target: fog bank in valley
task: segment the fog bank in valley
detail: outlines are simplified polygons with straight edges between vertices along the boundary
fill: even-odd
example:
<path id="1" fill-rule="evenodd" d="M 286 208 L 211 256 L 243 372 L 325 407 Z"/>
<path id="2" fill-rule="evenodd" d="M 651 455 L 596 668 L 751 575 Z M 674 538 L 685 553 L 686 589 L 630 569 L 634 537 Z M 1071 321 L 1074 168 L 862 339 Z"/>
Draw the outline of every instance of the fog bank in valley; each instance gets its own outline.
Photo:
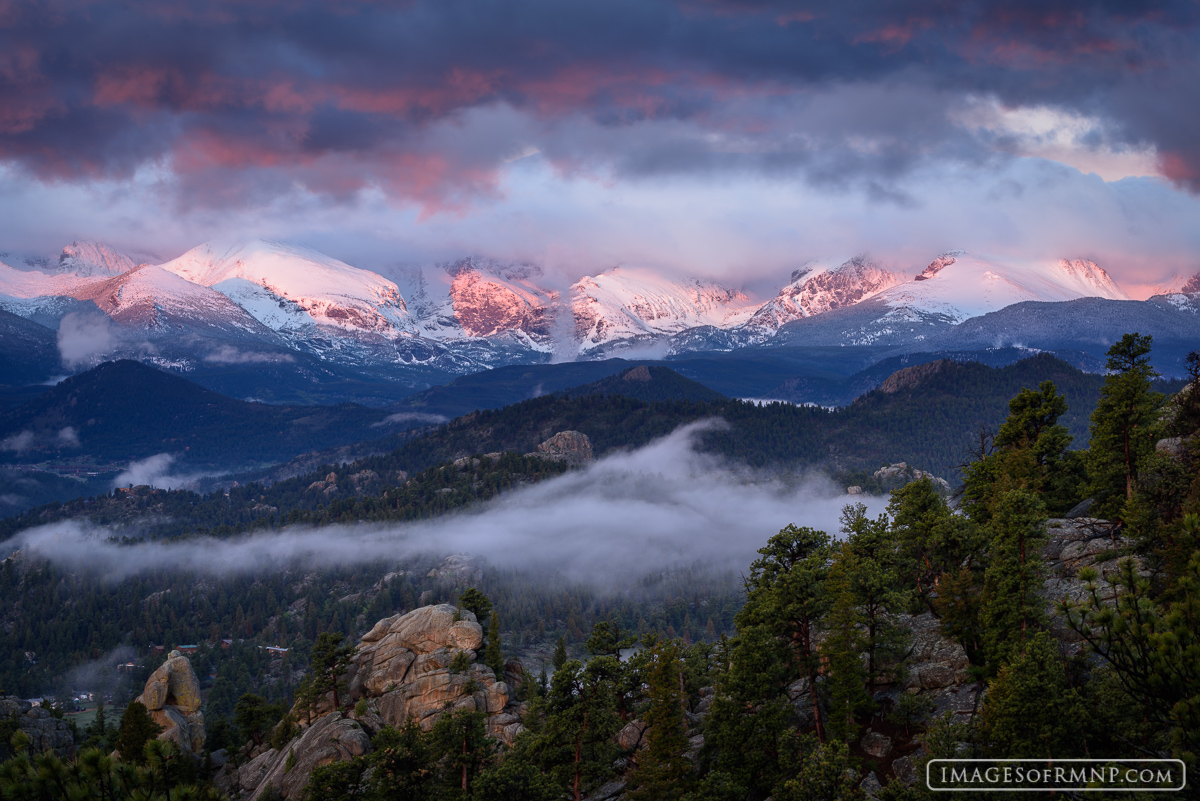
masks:
<path id="1" fill-rule="evenodd" d="M 722 570 L 745 571 L 767 539 L 790 522 L 836 533 L 842 508 L 851 501 L 865 501 L 872 515 L 883 511 L 885 498 L 850 497 L 824 477 L 798 478 L 763 474 L 729 464 L 694 450 L 696 437 L 714 421 L 688 425 L 640 449 L 608 456 L 587 467 L 504 495 L 466 512 L 408 524 L 304 527 L 228 539 L 202 538 L 119 546 L 107 541 L 116 531 L 68 520 L 20 533 L 13 545 L 73 570 L 99 570 L 116 580 L 151 569 L 178 569 L 216 576 L 285 567 L 312 568 L 399 561 L 414 557 L 464 553 L 483 558 L 496 567 L 554 573 L 571 580 L 603 585 L 699 563 Z"/>

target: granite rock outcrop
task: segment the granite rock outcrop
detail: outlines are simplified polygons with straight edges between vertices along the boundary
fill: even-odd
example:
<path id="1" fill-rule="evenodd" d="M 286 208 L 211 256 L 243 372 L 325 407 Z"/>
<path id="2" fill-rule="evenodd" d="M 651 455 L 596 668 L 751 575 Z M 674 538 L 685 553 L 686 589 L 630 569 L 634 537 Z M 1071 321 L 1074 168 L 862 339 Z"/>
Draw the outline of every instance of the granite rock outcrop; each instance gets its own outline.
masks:
<path id="1" fill-rule="evenodd" d="M 240 768 L 226 767 L 217 778 L 218 785 L 233 797 L 256 799 L 276 788 L 283 799 L 298 799 L 314 768 L 369 753 L 372 735 L 385 725 L 401 727 L 412 721 L 428 732 L 442 715 L 462 708 L 484 713 L 487 734 L 510 746 L 523 729 L 521 718 L 523 706 L 514 702 L 509 685 L 476 659 L 483 644 L 483 630 L 472 612 L 441 603 L 379 620 L 361 640 L 346 676 L 348 693 L 341 697 L 355 709 L 333 709 L 332 692 L 306 710 L 293 710 L 299 728 L 292 740 L 278 750 L 262 746 L 248 752 Z"/>
<path id="2" fill-rule="evenodd" d="M 28 701 L 9 696 L 0 698 L 0 719 L 15 719 L 19 728 L 29 739 L 29 749 L 31 753 L 38 754 L 51 751 L 61 758 L 66 759 L 74 755 L 75 745 L 70 730 L 64 721 L 54 717 L 49 710 L 41 706 L 34 706 Z"/>
<path id="3" fill-rule="evenodd" d="M 157 738 L 177 743 L 182 753 L 197 755 L 203 753 L 205 740 L 205 725 L 201 705 L 200 685 L 189 660 L 177 650 L 172 650 L 165 661 L 148 679 L 142 693 L 136 700 L 145 706 L 155 723 L 164 729 Z"/>

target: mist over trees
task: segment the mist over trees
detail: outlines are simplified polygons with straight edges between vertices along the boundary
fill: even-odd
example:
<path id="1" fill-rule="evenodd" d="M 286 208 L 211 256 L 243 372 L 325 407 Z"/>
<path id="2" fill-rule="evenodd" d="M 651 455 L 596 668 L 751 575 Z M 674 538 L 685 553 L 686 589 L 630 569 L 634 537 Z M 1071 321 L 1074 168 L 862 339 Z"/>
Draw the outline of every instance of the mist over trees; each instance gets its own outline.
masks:
<path id="1" fill-rule="evenodd" d="M 413 726 L 381 729 L 370 753 L 314 769 L 305 798 L 581 799 L 610 782 L 623 782 L 625 797 L 687 801 L 862 798 L 873 776 L 881 800 L 913 801 L 934 795 L 863 745 L 883 733 L 917 770 L 931 758 L 1174 758 L 1194 768 L 1200 728 L 1200 355 L 1186 387 L 1168 397 L 1154 391 L 1145 357 L 1154 343 L 1134 333 L 1115 344 L 1090 417 L 1088 448 L 1072 450 L 1071 400 L 1052 380 L 1010 395 L 1007 416 L 994 432 L 959 432 L 977 443 L 953 499 L 926 477 L 896 489 L 882 515 L 849 503 L 835 533 L 795 524 L 765 535 L 740 581 L 710 573 L 664 575 L 614 595 L 564 583 L 534 587 L 500 571 L 436 576 L 438 565 L 360 567 L 207 580 L 153 573 L 114 584 L 9 558 L 0 570 L 6 660 L 0 688 L 31 692 L 80 660 L 120 644 L 203 643 L 193 660 L 199 675 L 215 672 L 205 712 L 214 741 L 233 749 L 285 742 L 306 699 L 332 691 L 336 708 L 354 706 L 337 691 L 352 642 L 378 619 L 437 600 L 451 600 L 486 621 L 486 660 L 494 672 L 521 649 L 543 653 L 553 672 L 529 663 L 515 694 L 524 702 L 524 731 L 509 749 L 485 736 L 481 714 L 465 710 L 444 714 L 428 732 Z M 92 787 L 123 770 L 161 795 L 168 756 L 144 745 L 142 768 L 100 762 L 99 752 L 85 751 L 68 766 L 19 752 L 0 768 L 0 796 L 68 797 L 37 777 L 64 770 L 78 787 Z M 977 704 L 970 714 L 938 714 L 920 691 L 908 692 L 918 616 L 963 651 Z M 1103 561 L 1079 569 L 1075 594 L 1055 593 L 1045 549 L 1057 519 L 1086 499 L 1111 523 Z M 283 658 L 262 652 L 269 639 L 292 646 Z M 39 664 L 30 666 L 23 651 L 36 650 Z M 496 427 L 519 419 L 496 415 Z M 612 398 L 595 408 L 621 408 Z"/>

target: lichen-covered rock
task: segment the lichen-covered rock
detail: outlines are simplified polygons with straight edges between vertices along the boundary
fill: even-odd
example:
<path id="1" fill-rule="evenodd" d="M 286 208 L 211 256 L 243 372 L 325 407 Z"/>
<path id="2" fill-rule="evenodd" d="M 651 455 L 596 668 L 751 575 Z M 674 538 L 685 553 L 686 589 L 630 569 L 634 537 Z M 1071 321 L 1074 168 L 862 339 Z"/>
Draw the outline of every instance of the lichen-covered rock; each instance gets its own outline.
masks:
<path id="1" fill-rule="evenodd" d="M 177 743 L 182 753 L 197 755 L 203 752 L 205 739 L 205 725 L 203 715 L 200 710 L 201 702 L 199 682 L 188 659 L 176 650 L 170 652 L 167 659 L 148 679 L 141 695 L 136 699 L 146 707 L 155 723 L 164 729 L 157 738 Z"/>
<path id="2" fill-rule="evenodd" d="M 874 772 L 870 772 L 859 785 L 864 794 L 869 798 L 877 798 L 879 793 L 882 789 L 882 785 Z"/>

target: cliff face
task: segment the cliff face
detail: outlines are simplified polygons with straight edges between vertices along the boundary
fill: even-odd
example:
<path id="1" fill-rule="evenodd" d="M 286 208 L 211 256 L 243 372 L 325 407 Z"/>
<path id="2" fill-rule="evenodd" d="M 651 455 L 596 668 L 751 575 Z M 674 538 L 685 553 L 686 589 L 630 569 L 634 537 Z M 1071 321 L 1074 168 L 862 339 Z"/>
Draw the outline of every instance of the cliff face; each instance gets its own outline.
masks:
<path id="1" fill-rule="evenodd" d="M 216 778 L 217 786 L 234 797 L 257 799 L 274 786 L 285 799 L 299 798 L 314 768 L 359 756 L 371 750 L 371 737 L 384 726 L 402 727 L 412 719 L 428 732 L 442 715 L 464 708 L 485 713 L 487 733 L 510 746 L 522 729 L 519 706 L 512 702 L 510 688 L 486 666 L 476 662 L 484 633 L 473 613 L 442 603 L 380 620 L 361 640 L 348 674 L 350 707 L 366 699 L 366 712 L 334 709 L 331 693 L 309 710 L 297 711 L 300 732 L 280 750 L 260 746 L 240 768 L 226 767 Z M 466 656 L 467 668 L 455 670 L 450 667 L 460 653 Z"/>

